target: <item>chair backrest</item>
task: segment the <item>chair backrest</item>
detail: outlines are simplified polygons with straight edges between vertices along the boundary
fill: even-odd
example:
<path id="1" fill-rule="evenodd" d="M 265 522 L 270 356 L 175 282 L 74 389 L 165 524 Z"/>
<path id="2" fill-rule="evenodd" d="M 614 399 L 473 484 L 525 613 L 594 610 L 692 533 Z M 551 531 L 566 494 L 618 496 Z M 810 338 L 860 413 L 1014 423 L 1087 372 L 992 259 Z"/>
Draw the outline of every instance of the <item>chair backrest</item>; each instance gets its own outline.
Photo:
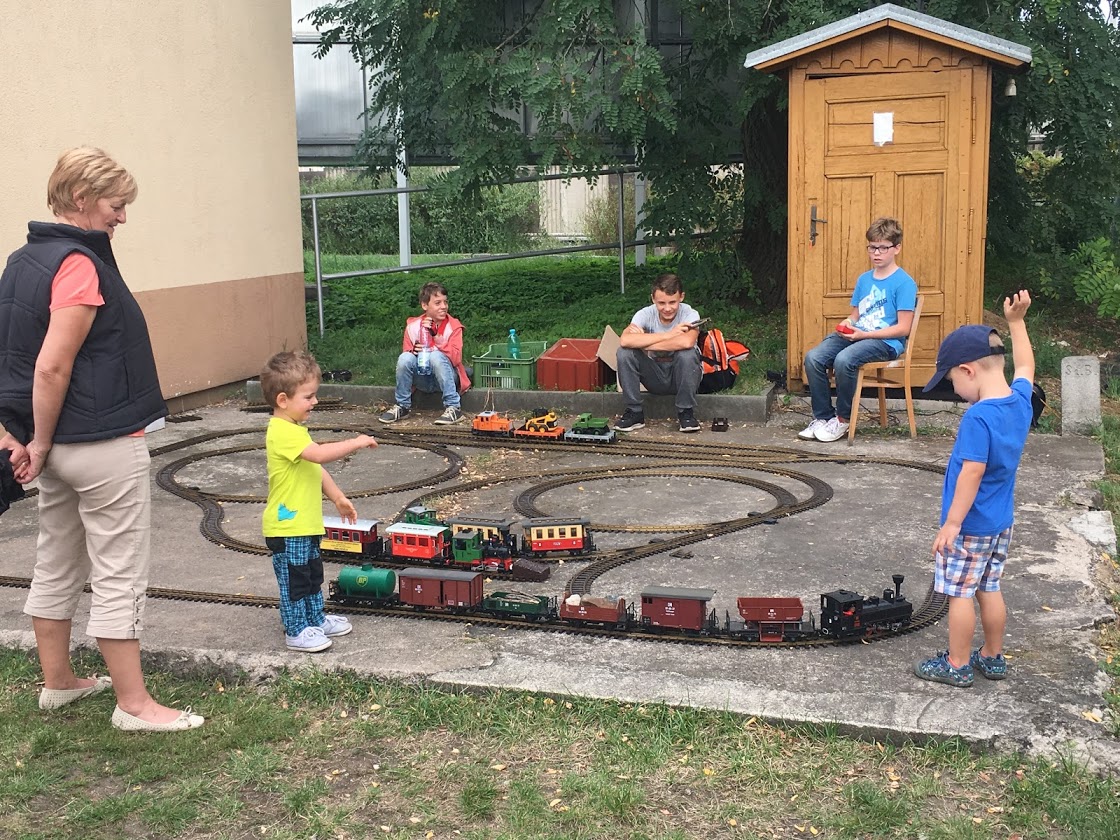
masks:
<path id="1" fill-rule="evenodd" d="M 918 293 L 915 307 L 913 320 L 908 335 L 906 344 L 902 354 L 885 366 L 890 367 L 909 366 L 912 356 L 912 349 L 914 346 L 924 302 L 924 296 Z"/>
<path id="2" fill-rule="evenodd" d="M 916 300 L 913 319 L 904 351 L 909 361 L 916 338 L 924 303 L 924 295 L 918 294 Z"/>

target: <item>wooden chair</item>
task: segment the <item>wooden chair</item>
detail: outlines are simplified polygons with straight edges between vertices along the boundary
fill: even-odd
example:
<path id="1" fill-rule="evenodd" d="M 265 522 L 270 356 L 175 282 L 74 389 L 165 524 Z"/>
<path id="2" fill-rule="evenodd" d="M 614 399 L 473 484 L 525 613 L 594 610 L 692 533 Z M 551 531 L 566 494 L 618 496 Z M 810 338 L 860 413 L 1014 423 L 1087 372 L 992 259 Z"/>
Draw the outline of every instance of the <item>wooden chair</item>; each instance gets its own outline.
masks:
<path id="1" fill-rule="evenodd" d="M 856 431 L 862 391 L 865 387 L 878 388 L 879 415 L 880 427 L 887 427 L 886 389 L 903 387 L 911 437 L 915 439 L 917 435 L 912 393 L 911 370 L 911 362 L 916 342 L 917 333 L 923 306 L 923 296 L 918 294 L 913 319 L 904 351 L 899 357 L 891 361 L 870 362 L 860 368 L 854 396 L 848 433 L 848 446 L 852 445 Z M 903 382 L 901 386 L 884 375 L 887 370 L 902 368 L 903 374 Z"/>

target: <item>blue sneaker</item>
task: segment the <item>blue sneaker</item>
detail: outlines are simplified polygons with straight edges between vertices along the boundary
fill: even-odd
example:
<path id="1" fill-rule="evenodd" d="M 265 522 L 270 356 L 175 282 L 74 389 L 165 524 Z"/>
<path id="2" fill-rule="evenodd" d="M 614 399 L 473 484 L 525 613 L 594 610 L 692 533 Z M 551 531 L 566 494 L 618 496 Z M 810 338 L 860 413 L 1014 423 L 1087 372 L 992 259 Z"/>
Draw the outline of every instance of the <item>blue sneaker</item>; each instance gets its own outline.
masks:
<path id="1" fill-rule="evenodd" d="M 957 669 L 950 664 L 947 651 L 942 651 L 936 656 L 930 659 L 916 663 L 913 669 L 917 677 L 930 681 L 939 682 L 958 687 L 971 687 L 974 682 L 974 675 L 972 666 L 967 664 Z"/>
<path id="2" fill-rule="evenodd" d="M 1002 653 L 992 657 L 985 657 L 981 653 L 979 648 L 972 652 L 969 665 L 975 670 L 979 671 L 981 675 L 990 680 L 1001 680 L 1007 677 L 1007 666 L 1006 661 Z"/>

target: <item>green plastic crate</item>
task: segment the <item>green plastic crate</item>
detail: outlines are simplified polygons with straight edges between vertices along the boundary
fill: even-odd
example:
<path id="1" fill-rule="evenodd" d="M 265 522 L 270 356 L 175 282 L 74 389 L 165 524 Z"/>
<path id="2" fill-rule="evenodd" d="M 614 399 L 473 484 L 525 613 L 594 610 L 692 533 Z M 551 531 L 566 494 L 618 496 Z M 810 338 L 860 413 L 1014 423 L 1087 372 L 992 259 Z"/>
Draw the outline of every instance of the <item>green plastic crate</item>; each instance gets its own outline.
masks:
<path id="1" fill-rule="evenodd" d="M 547 350 L 547 342 L 539 341 L 522 341 L 520 347 L 520 359 L 509 359 L 507 345 L 503 343 L 491 344 L 488 351 L 481 355 L 472 357 L 474 369 L 473 381 L 476 387 L 512 390 L 536 390 L 536 360 Z"/>

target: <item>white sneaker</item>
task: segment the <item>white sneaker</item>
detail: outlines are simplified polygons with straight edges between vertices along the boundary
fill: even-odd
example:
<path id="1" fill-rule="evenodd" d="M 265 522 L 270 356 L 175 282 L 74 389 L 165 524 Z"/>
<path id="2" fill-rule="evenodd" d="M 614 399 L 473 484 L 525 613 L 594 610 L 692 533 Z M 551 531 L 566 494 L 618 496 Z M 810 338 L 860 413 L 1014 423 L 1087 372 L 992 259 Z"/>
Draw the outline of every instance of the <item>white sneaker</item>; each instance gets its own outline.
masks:
<path id="1" fill-rule="evenodd" d="M 827 421 L 818 419 L 814 419 L 808 426 L 798 433 L 798 437 L 803 440 L 812 440 L 816 439 L 816 434 L 817 430 L 827 425 Z"/>
<path id="2" fill-rule="evenodd" d="M 335 637 L 344 636 L 352 632 L 352 626 L 350 621 L 346 618 L 342 616 L 327 614 L 319 628 L 326 637 Z"/>
<path id="3" fill-rule="evenodd" d="M 840 421 L 837 417 L 833 417 L 822 426 L 816 430 L 815 435 L 817 440 L 823 442 L 832 442 L 840 439 L 847 435 L 850 424 Z"/>
<path id="4" fill-rule="evenodd" d="M 308 627 L 295 636 L 286 635 L 286 644 L 288 649 L 301 652 L 318 652 L 328 649 L 333 644 L 319 627 Z"/>

